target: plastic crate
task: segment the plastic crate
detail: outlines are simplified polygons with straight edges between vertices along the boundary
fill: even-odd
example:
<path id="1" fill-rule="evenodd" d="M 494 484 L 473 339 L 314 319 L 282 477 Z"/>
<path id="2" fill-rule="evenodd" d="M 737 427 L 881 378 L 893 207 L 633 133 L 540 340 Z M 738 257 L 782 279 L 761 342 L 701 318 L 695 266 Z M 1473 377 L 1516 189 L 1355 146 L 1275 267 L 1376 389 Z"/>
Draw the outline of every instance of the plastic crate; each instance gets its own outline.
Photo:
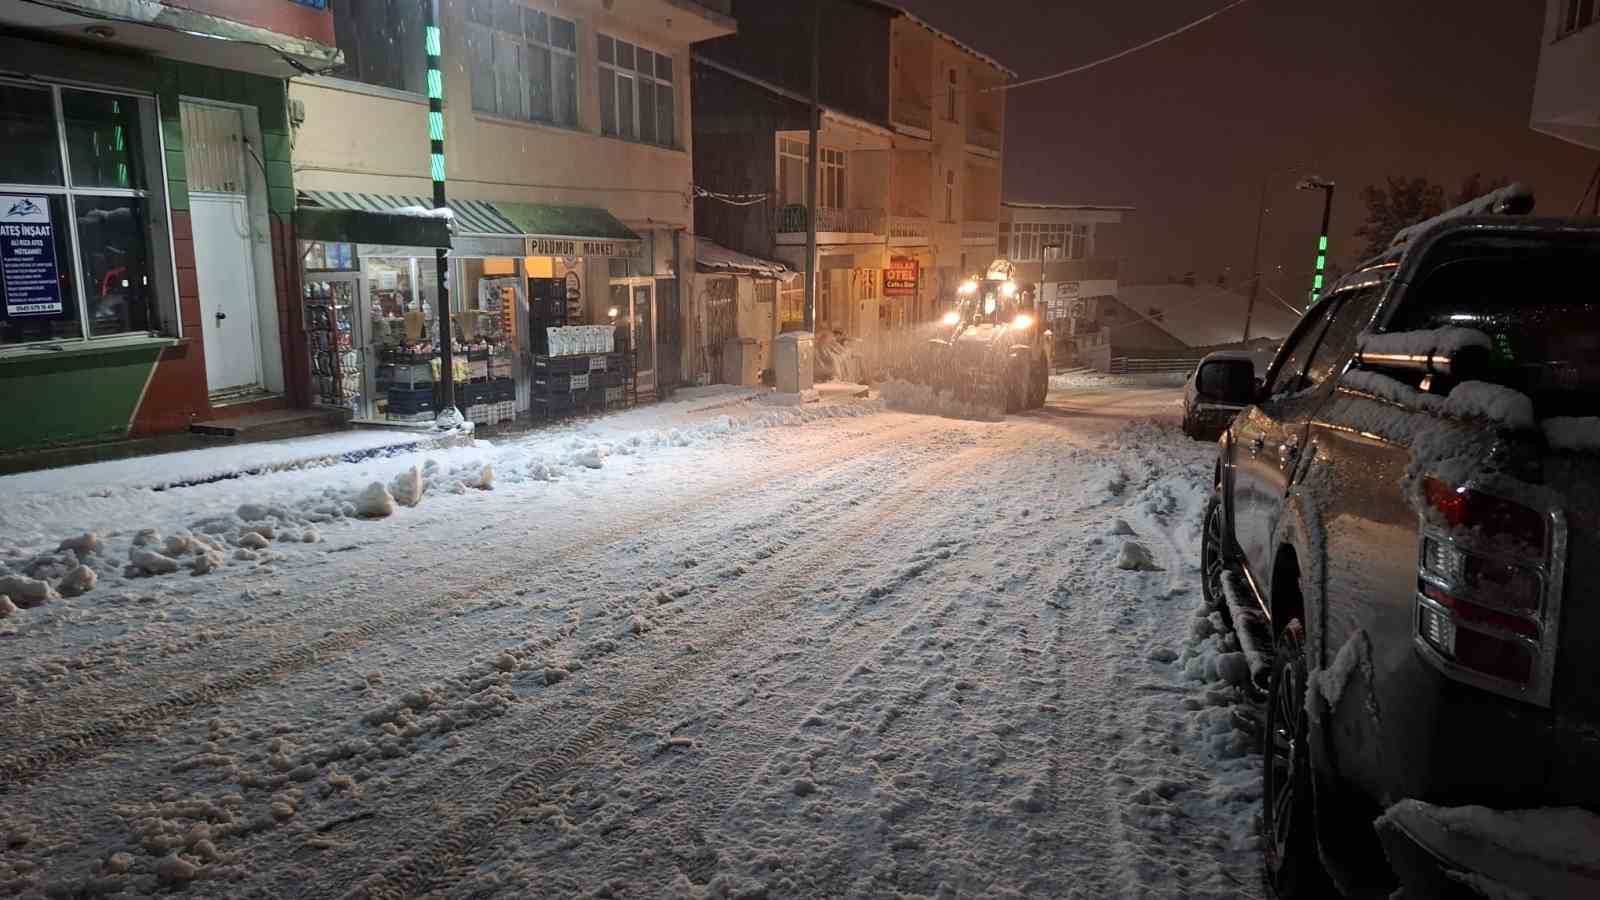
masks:
<path id="1" fill-rule="evenodd" d="M 509 357 L 493 357 L 488 360 L 488 373 L 490 378 L 513 378 L 513 360 Z"/>
<path id="2" fill-rule="evenodd" d="M 515 402 L 516 387 L 515 382 L 509 378 L 503 378 L 490 381 L 493 402 Z"/>
<path id="3" fill-rule="evenodd" d="M 427 387 L 408 388 L 404 387 L 390 387 L 387 392 L 388 413 L 392 416 L 430 412 L 436 409 L 434 391 L 431 385 Z"/>
<path id="4" fill-rule="evenodd" d="M 456 385 L 456 404 L 461 407 L 468 407 L 488 404 L 494 402 L 494 386 L 490 383 L 470 383 Z"/>
<path id="5" fill-rule="evenodd" d="M 434 381 L 433 369 L 430 363 L 393 363 L 381 367 L 377 377 L 381 381 L 386 381 L 394 385 L 404 387 L 431 387 Z"/>
<path id="6" fill-rule="evenodd" d="M 470 379 L 476 380 L 489 378 L 489 361 L 486 357 L 479 359 L 469 359 L 468 366 L 468 374 Z"/>
<path id="7" fill-rule="evenodd" d="M 586 372 L 581 374 L 563 373 L 555 373 L 535 377 L 532 383 L 535 393 L 565 393 L 586 390 L 592 386 L 592 376 Z"/>
<path id="8" fill-rule="evenodd" d="M 604 389 L 605 393 L 605 401 L 608 405 L 615 405 L 624 402 L 626 394 L 624 387 L 608 387 Z"/>

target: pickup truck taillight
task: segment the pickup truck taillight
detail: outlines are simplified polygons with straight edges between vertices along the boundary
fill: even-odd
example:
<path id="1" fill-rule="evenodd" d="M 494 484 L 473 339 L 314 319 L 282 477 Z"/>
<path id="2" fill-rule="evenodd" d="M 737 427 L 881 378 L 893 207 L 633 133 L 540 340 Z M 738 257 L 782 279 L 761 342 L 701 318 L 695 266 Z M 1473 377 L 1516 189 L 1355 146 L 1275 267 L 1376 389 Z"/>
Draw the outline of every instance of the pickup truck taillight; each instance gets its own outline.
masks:
<path id="1" fill-rule="evenodd" d="M 1564 523 L 1562 517 L 1469 487 L 1456 487 L 1436 478 L 1427 478 L 1421 487 L 1427 507 L 1423 514 L 1414 638 L 1424 656 L 1453 678 L 1543 705 L 1548 702 L 1560 595 L 1561 558 L 1564 554 Z"/>

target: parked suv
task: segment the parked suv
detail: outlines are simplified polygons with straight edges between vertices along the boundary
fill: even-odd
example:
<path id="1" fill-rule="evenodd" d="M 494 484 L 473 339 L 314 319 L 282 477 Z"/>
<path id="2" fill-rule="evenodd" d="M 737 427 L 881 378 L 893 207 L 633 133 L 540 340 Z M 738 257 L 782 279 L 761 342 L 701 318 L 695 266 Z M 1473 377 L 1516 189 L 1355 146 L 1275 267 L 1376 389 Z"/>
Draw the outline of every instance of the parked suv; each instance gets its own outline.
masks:
<path id="1" fill-rule="evenodd" d="M 1268 883 L 1280 896 L 1388 892 L 1398 883 L 1417 896 L 1462 895 L 1600 896 L 1600 817 L 1600 586 L 1600 408 L 1600 221 L 1528 218 L 1532 198 L 1513 187 L 1401 233 L 1389 251 L 1344 279 L 1305 315 L 1259 380 L 1248 360 L 1216 360 L 1236 370 L 1209 380 L 1246 408 L 1222 435 L 1202 547 L 1206 599 L 1230 611 L 1264 711 L 1263 832 Z"/>

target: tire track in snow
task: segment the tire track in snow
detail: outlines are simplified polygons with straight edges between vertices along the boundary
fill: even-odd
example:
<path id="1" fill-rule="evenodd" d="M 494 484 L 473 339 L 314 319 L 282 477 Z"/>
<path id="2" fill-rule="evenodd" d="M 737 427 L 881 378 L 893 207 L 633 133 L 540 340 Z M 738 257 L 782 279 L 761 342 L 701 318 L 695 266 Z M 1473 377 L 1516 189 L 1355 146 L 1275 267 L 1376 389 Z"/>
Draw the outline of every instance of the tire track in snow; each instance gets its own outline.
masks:
<path id="1" fill-rule="evenodd" d="M 548 787 L 578 765 L 618 729 L 659 707 L 661 699 L 716 661 L 765 623 L 770 625 L 785 601 L 804 592 L 812 579 L 835 560 L 828 546 L 795 564 L 773 587 L 754 597 L 711 636 L 698 642 L 701 651 L 631 692 L 560 746 L 505 785 L 487 811 L 461 817 L 427 843 L 432 852 L 402 864 L 398 871 L 378 874 L 356 889 L 355 895 L 373 898 L 411 897 L 425 891 L 438 891 L 456 877 L 475 852 L 520 810 L 539 798 Z M 830 535 L 830 544 L 846 545 L 896 525 L 892 517 L 901 509 L 929 495 L 928 487 L 900 490 L 888 500 L 855 516 L 862 520 Z M 920 484 L 935 483 L 973 464 L 970 457 L 982 458 L 997 452 L 996 446 L 968 449 L 915 472 L 912 479 Z M 853 603 L 833 622 L 842 622 L 859 611 L 860 603 Z M 870 639 L 871 632 L 850 641 L 852 645 Z"/>
<path id="2" fill-rule="evenodd" d="M 213 705 L 342 655 L 396 629 L 424 621 L 448 602 L 465 600 L 529 576 L 528 565 L 519 562 L 467 585 L 444 587 L 439 593 L 287 649 L 271 650 L 294 639 L 274 628 L 265 658 L 251 665 L 233 667 L 226 675 L 168 692 L 164 699 L 118 714 L 106 715 L 107 706 L 115 708 L 116 701 L 99 695 L 53 698 L 47 714 L 55 727 L 53 734 L 23 743 L 35 746 L 0 757 L 0 795 L 11 791 L 64 764 L 82 758 L 129 736 L 154 730 L 185 717 L 199 707 Z M 593 546 L 597 536 L 651 526 L 666 527 L 705 515 L 703 509 L 739 496 L 769 489 L 767 484 L 745 481 L 672 501 L 673 508 L 692 512 L 662 515 L 658 510 L 643 510 L 608 520 L 544 553 L 544 559 L 557 559 L 602 551 Z M 829 462 L 846 466 L 857 463 L 860 446 L 846 444 L 820 448 L 799 458 L 775 460 L 775 467 L 797 467 L 802 470 Z M 875 440 L 873 447 L 923 440 L 939 424 L 914 421 L 891 429 L 892 435 Z M 5 743 L 16 746 L 18 736 L 34 734 L 42 723 L 9 718 Z M 342 620 L 338 612 L 307 623 L 304 632 Z M 378 590 L 366 587 L 339 605 L 345 608 Z M 205 667 L 186 673 L 190 679 L 204 677 Z M 160 680 L 174 680 L 174 673 L 162 673 Z M 911 435 L 894 437 L 902 431 L 913 431 Z M 151 693 L 152 685 L 139 693 Z"/>

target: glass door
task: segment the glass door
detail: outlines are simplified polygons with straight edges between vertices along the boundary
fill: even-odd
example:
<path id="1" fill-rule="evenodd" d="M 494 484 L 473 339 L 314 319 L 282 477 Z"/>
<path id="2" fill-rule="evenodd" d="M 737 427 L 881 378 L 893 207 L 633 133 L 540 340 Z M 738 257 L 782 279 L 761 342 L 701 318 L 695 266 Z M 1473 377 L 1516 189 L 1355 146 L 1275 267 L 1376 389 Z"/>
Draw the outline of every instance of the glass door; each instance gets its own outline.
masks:
<path id="1" fill-rule="evenodd" d="M 656 337 L 653 289 L 648 285 L 634 285 L 632 289 L 632 302 L 633 342 L 637 349 L 637 372 L 636 383 L 638 392 L 642 395 L 654 394 L 656 384 Z"/>

